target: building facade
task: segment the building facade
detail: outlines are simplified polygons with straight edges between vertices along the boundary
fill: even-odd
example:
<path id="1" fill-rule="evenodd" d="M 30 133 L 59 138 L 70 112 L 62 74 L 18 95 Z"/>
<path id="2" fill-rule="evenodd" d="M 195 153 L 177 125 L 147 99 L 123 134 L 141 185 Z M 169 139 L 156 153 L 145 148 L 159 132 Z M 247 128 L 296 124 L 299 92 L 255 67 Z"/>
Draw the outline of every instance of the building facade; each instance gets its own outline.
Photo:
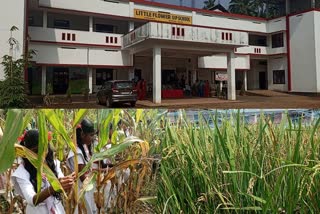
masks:
<path id="1" fill-rule="evenodd" d="M 10 0 L 5 0 L 5 7 L 0 7 L 1 26 L 0 35 L 0 55 L 2 56 L 9 53 L 8 39 L 10 35 L 9 28 L 14 25 L 20 29 L 13 34 L 18 43 L 13 56 L 18 57 L 27 50 L 35 50 L 37 54 L 33 58 L 33 67 L 25 71 L 25 78 L 29 86 L 29 93 L 35 95 L 45 94 L 48 87 L 52 87 L 54 94 L 65 94 L 68 88 L 74 93 L 80 93 L 85 88 L 89 88 L 91 93 L 95 93 L 105 81 L 115 79 L 145 79 L 156 104 L 161 102 L 161 90 L 183 76 L 188 86 L 199 80 L 209 81 L 211 87 L 220 87 L 225 83 L 228 89 L 228 99 L 232 100 L 236 99 L 236 90 L 244 89 L 248 90 L 265 89 L 289 92 L 301 92 L 320 93 L 320 13 L 318 1 L 299 1 L 299 8 L 294 0 L 285 2 L 287 15 L 272 19 L 267 19 L 165 4 L 140 0 Z M 3 72 L 0 67 L 0 78 L 3 78 Z"/>

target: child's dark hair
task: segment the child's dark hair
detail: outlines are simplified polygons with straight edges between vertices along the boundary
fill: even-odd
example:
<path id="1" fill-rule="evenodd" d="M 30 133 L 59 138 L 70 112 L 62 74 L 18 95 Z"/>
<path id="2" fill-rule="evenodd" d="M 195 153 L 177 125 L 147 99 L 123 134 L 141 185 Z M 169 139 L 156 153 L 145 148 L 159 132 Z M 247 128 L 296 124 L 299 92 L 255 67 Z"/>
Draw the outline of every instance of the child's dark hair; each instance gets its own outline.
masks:
<path id="1" fill-rule="evenodd" d="M 30 130 L 25 133 L 24 138 L 20 143 L 24 146 L 29 149 L 33 149 L 38 147 L 39 141 L 39 134 L 38 130 Z M 30 181 L 32 184 L 34 188 L 35 192 L 37 192 L 37 170 L 31 163 L 27 158 L 23 158 L 24 164 L 25 169 L 29 172 L 30 176 Z M 47 164 L 52 171 L 55 175 L 57 177 L 58 177 L 54 160 L 54 155 L 53 151 L 50 147 L 50 144 L 48 147 L 48 152 L 45 159 Z M 56 192 L 52 195 L 57 199 L 61 200 L 61 198 L 60 193 Z"/>
<path id="2" fill-rule="evenodd" d="M 81 135 L 82 133 L 86 134 L 95 133 L 94 125 L 91 121 L 87 119 L 83 119 L 80 126 L 76 129 L 77 145 L 80 149 L 86 161 L 88 161 L 88 158 L 86 153 L 84 149 L 83 143 L 81 139 Z M 89 146 L 88 149 L 90 154 L 92 153 L 91 146 Z"/>

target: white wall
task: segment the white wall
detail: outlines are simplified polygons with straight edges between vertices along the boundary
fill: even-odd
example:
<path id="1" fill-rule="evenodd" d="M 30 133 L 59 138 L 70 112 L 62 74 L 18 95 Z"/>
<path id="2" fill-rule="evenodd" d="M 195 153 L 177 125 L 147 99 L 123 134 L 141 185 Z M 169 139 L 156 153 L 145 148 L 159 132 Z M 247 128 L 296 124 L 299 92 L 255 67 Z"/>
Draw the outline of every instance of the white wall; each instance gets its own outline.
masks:
<path id="1" fill-rule="evenodd" d="M 73 10 L 91 12 L 95 13 L 106 14 L 121 16 L 129 16 L 129 4 L 126 2 L 110 2 L 98 0 L 45 0 L 39 0 L 39 5 L 45 7 L 49 7 Z"/>
<path id="2" fill-rule="evenodd" d="M 29 48 L 35 50 L 37 54 L 34 56 L 33 60 L 37 62 L 37 63 L 52 64 L 77 64 L 86 65 L 88 62 L 87 52 L 87 48 L 83 47 L 75 47 L 73 48 L 65 46 L 66 47 L 47 44 L 37 44 L 33 43 L 32 45 L 31 43 Z"/>
<path id="3" fill-rule="evenodd" d="M 267 26 L 267 31 L 268 33 L 272 33 L 281 31 L 285 31 L 286 29 L 286 17 L 281 17 L 279 18 L 273 19 L 268 21 Z"/>
<path id="4" fill-rule="evenodd" d="M 227 58 L 226 54 L 216 54 L 218 55 L 204 57 L 200 57 L 199 60 L 199 65 L 198 63 L 199 68 L 210 68 L 215 69 L 213 68 L 223 69 L 227 69 Z M 236 65 L 236 69 L 242 69 L 249 70 L 250 68 L 250 60 L 249 56 L 236 55 L 236 59 L 235 61 Z"/>
<path id="5" fill-rule="evenodd" d="M 116 50 L 115 51 L 104 49 L 97 48 L 77 47 L 59 46 L 55 45 L 43 44 L 38 44 L 34 43 L 30 45 L 30 48 L 36 50 L 38 54 L 33 58 L 37 63 L 46 64 L 60 64 L 95 65 L 118 66 L 131 66 L 129 59 L 129 56 L 127 52 L 123 52 Z"/>
<path id="6" fill-rule="evenodd" d="M 315 12 L 315 31 L 315 36 L 316 40 L 315 40 L 316 58 L 316 64 L 317 82 L 317 93 L 319 93 L 320 91 L 320 12 Z"/>
<path id="7" fill-rule="evenodd" d="M 129 53 L 125 51 L 115 50 L 114 51 L 112 50 L 97 48 L 90 48 L 89 51 L 89 64 L 92 65 L 105 65 L 124 66 L 132 66 L 131 61 L 130 63 Z"/>
<path id="8" fill-rule="evenodd" d="M 287 86 L 288 80 L 287 59 L 287 57 L 270 57 L 268 60 L 268 88 L 269 90 L 288 91 L 288 84 Z M 273 71 L 275 70 L 285 70 L 285 83 L 287 84 L 273 84 Z"/>
<path id="9" fill-rule="evenodd" d="M 25 0 L 1 0 L 0 13 L 0 53 L 1 63 L 3 56 L 9 54 L 9 47 L 8 40 L 10 36 L 10 30 L 12 26 L 16 26 L 19 30 L 13 32 L 13 37 L 19 42 L 12 55 L 16 58 L 20 58 L 23 53 L 24 55 L 24 43 L 25 23 L 24 25 L 25 19 Z M 0 81 L 4 78 L 3 68 L 0 64 Z"/>
<path id="10" fill-rule="evenodd" d="M 317 75 L 316 60 L 315 39 L 319 40 L 319 36 L 316 39 L 314 30 L 315 26 L 315 12 L 309 12 L 299 15 L 290 17 L 290 41 L 291 47 L 290 51 L 291 57 L 292 88 L 292 92 L 317 92 Z"/>

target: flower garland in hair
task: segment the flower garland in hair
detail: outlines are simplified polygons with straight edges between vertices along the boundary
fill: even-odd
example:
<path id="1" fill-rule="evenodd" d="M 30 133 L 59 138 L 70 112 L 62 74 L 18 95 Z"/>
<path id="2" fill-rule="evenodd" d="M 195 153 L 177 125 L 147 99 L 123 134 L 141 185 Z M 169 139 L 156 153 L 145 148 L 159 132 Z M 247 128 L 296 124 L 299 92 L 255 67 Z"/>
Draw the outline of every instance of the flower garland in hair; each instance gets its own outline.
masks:
<path id="1" fill-rule="evenodd" d="M 52 139 L 52 134 L 54 134 L 50 131 L 48 131 L 48 141 L 50 142 Z"/>
<path id="2" fill-rule="evenodd" d="M 28 131 L 24 131 L 24 133 L 20 136 L 18 137 L 18 141 L 21 142 L 23 142 L 25 138 L 25 136 L 27 132 Z"/>
<path id="3" fill-rule="evenodd" d="M 21 142 L 23 142 L 25 138 L 25 136 L 27 132 L 28 131 L 24 131 L 24 133 L 20 136 L 18 137 L 18 141 Z M 52 139 L 52 134 L 54 134 L 50 131 L 48 131 L 48 141 L 51 141 Z"/>

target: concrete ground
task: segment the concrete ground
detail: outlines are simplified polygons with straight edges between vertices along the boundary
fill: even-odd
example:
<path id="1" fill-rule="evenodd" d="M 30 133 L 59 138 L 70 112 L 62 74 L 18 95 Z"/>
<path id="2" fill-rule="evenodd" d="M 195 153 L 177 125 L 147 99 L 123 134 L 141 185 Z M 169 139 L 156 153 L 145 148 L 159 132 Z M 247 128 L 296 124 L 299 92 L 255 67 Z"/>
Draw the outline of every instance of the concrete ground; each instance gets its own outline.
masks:
<path id="1" fill-rule="evenodd" d="M 161 104 L 154 104 L 151 99 L 136 102 L 136 108 L 168 108 L 172 109 L 181 108 L 191 108 L 195 109 L 199 108 L 204 109 L 217 109 L 252 108 L 257 108 L 261 109 L 272 108 L 298 108 L 313 109 L 320 108 L 320 95 L 290 94 L 270 91 L 249 91 L 246 96 L 237 96 L 237 101 L 232 101 L 216 98 L 201 98 L 171 99 L 163 100 Z M 33 97 L 31 100 L 34 108 L 105 108 L 105 106 L 96 104 L 95 98 L 93 95 L 89 101 L 85 101 L 81 96 L 73 98 L 72 103 L 68 102 L 62 95 L 60 98 L 55 98 L 54 103 L 50 106 L 46 106 L 42 104 L 42 99 L 38 97 L 37 98 Z M 130 108 L 130 105 L 117 105 L 113 108 Z"/>

